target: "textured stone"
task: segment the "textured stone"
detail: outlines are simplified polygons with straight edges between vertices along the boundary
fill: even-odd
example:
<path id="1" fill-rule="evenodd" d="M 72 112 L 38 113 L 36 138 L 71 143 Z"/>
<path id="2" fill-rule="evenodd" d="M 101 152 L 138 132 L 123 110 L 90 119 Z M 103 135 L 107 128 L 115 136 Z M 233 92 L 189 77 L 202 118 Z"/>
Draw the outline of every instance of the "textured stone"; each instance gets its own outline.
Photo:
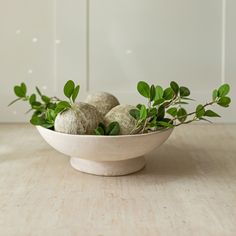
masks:
<path id="1" fill-rule="evenodd" d="M 114 107 L 120 104 L 117 98 L 111 94 L 104 92 L 96 92 L 98 93 L 90 94 L 88 95 L 85 101 L 86 102 L 96 107 L 99 112 L 104 116 Z"/>
<path id="2" fill-rule="evenodd" d="M 54 126 L 55 130 L 56 131 L 69 134 L 92 134 L 94 130 L 98 126 L 99 122 L 102 122 L 102 117 L 95 107 L 89 104 L 80 102 L 81 103 L 76 103 L 72 108 L 65 111 L 59 114 L 56 118 Z"/>
<path id="3" fill-rule="evenodd" d="M 136 120 L 129 114 L 129 112 L 131 109 L 135 109 L 135 107 L 131 105 L 119 105 L 115 107 L 107 113 L 104 119 L 106 125 L 114 121 L 118 122 L 120 125 L 120 133 L 121 135 L 125 135 L 130 134 L 130 132 L 134 129 Z"/>

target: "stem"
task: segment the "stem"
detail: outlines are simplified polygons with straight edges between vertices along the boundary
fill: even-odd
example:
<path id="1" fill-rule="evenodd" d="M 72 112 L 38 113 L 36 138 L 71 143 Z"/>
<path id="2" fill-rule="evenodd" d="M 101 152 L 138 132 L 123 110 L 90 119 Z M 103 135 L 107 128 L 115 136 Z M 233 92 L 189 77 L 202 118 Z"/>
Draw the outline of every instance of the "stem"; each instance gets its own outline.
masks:
<path id="1" fill-rule="evenodd" d="M 178 117 L 177 117 L 171 120 L 173 121 L 178 120 L 176 119 L 185 117 L 190 116 L 196 113 L 196 111 L 189 113 L 184 116 Z M 208 103 L 207 103 L 204 105 L 203 106 L 201 110 L 210 105 L 212 105 L 218 101 L 213 101 Z"/>
<path id="2" fill-rule="evenodd" d="M 139 120 L 138 120 L 135 126 L 130 133 L 131 134 L 137 133 L 134 131 L 137 131 L 143 127 L 139 127 L 140 123 Z"/>
<path id="3" fill-rule="evenodd" d="M 183 124 L 188 124 L 195 121 L 200 121 L 196 118 L 198 117 L 194 117 L 193 119 L 188 121 L 179 123 L 173 126 L 175 126 L 175 127 L 179 126 Z"/>
<path id="4" fill-rule="evenodd" d="M 179 96 L 178 98 L 176 94 L 173 99 L 169 102 L 170 103 L 166 105 L 165 108 L 167 108 L 171 106 L 172 104 L 173 106 L 178 99 L 179 101 Z"/>
<path id="5" fill-rule="evenodd" d="M 51 97 L 51 100 L 54 101 L 61 101 L 58 97 L 54 96 L 55 97 Z"/>
<path id="6" fill-rule="evenodd" d="M 145 129 L 147 125 L 148 119 L 146 119 L 144 123 L 143 127 L 141 131 L 141 133 L 144 133 Z"/>

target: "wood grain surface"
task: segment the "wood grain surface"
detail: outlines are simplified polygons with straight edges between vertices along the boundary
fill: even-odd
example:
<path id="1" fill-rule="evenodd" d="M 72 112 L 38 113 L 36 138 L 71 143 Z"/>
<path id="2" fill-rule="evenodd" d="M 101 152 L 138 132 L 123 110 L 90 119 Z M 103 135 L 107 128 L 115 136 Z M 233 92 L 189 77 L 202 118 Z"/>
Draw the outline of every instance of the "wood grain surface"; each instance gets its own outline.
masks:
<path id="1" fill-rule="evenodd" d="M 29 236 L 34 235 L 51 235 L 62 236 L 73 235 L 86 236 L 95 235 L 100 236 L 153 235 L 206 236 L 204 235 L 221 236 L 236 235 L 236 125 L 191 125 L 177 128 L 167 142 L 162 146 L 148 155 L 148 162 L 146 168 L 136 174 L 120 177 L 99 177 L 78 172 L 70 167 L 69 158 L 55 151 L 44 142 L 33 126 L 22 124 L 1 124 L 0 129 L 0 235 L 4 236 L 13 235 Z"/>

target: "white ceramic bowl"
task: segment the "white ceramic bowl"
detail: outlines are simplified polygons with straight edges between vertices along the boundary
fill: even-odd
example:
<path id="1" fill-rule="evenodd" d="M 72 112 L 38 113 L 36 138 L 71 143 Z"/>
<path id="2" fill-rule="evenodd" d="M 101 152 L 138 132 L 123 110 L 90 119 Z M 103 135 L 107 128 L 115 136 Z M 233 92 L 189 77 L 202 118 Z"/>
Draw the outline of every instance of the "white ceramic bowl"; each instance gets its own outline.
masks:
<path id="1" fill-rule="evenodd" d="M 126 175 L 142 169 L 145 165 L 146 161 L 144 155 L 158 147 L 168 139 L 173 130 L 171 129 L 144 134 L 130 135 L 108 136 L 86 135 L 73 135 L 56 132 L 39 126 L 37 126 L 38 131 L 48 144 L 58 151 L 71 157 L 70 162 L 73 167 L 78 170 L 84 172 L 97 175 L 112 176 Z"/>

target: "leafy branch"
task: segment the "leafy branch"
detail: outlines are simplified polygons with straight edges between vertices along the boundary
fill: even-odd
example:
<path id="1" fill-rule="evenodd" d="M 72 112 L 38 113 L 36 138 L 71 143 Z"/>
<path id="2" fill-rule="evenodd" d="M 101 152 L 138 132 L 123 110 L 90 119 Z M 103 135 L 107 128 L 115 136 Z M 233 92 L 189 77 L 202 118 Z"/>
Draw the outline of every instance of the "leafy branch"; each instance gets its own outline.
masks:
<path id="1" fill-rule="evenodd" d="M 27 93 L 27 87 L 25 83 L 22 83 L 19 85 L 14 86 L 14 92 L 17 98 L 11 102 L 8 106 L 10 106 L 19 101 L 29 102 L 30 109 L 25 113 L 33 112 L 30 122 L 34 125 L 38 125 L 42 126 L 46 128 L 54 128 L 54 122 L 56 117 L 59 113 L 64 111 L 69 108 L 73 107 L 73 105 L 78 95 L 80 87 L 78 84 L 76 87 L 73 81 L 69 80 L 64 87 L 64 92 L 65 96 L 70 100 L 68 101 L 64 101 L 54 96 L 50 97 L 43 94 L 37 86 L 36 89 L 36 93 L 29 95 Z"/>
<path id="2" fill-rule="evenodd" d="M 148 99 L 147 104 L 148 105 L 138 104 L 135 109 L 130 110 L 130 115 L 136 119 L 136 124 L 134 128 L 131 132 L 131 134 L 148 132 L 149 131 L 158 130 L 167 128 L 171 128 L 196 121 L 202 120 L 211 122 L 206 118 L 211 117 L 221 117 L 217 113 L 212 110 L 206 108 L 215 104 L 224 107 L 228 107 L 231 101 L 230 97 L 227 96 L 230 90 L 230 86 L 226 84 L 221 85 L 218 89 L 213 90 L 212 95 L 212 101 L 209 102 L 203 105 L 199 104 L 194 111 L 188 113 L 186 109 L 182 106 L 187 104 L 194 99 L 190 97 L 190 91 L 187 87 L 183 86 L 179 86 L 176 82 L 172 81 L 169 87 L 165 89 L 158 85 L 150 85 L 143 81 L 140 81 L 137 86 L 138 92 L 144 97 Z"/>
<path id="3" fill-rule="evenodd" d="M 214 89 L 212 93 L 212 100 L 205 104 L 201 104 L 197 105 L 194 111 L 188 112 L 183 106 L 194 100 L 188 96 L 190 96 L 190 90 L 184 86 L 179 86 L 176 82 L 172 81 L 169 87 L 164 89 L 158 85 L 150 85 L 144 81 L 140 81 L 137 85 L 137 89 L 140 94 L 147 99 L 147 105 L 142 104 L 138 104 L 135 109 L 130 110 L 130 115 L 135 118 L 136 122 L 134 129 L 131 132 L 131 134 L 142 133 L 169 128 L 202 120 L 211 122 L 207 118 L 216 117 L 220 117 L 220 115 L 208 108 L 216 104 L 223 107 L 229 107 L 231 100 L 228 95 L 231 87 L 227 84 L 221 85 L 218 89 Z M 36 88 L 36 92 L 31 94 L 27 94 L 27 87 L 25 83 L 22 83 L 14 87 L 14 92 L 17 98 L 10 103 L 9 106 L 19 101 L 29 102 L 30 109 L 26 113 L 33 111 L 33 112 L 30 122 L 34 125 L 40 125 L 47 128 L 53 129 L 56 116 L 60 113 L 70 108 L 74 110 L 75 102 L 80 90 L 80 85 L 76 86 L 72 79 L 66 82 L 63 90 L 67 100 L 62 100 L 56 97 L 50 97 L 43 94 L 37 86 Z M 95 131 L 95 134 L 100 135 L 117 135 L 120 131 L 120 125 L 116 122 L 112 122 L 107 128 L 101 122 Z"/>

